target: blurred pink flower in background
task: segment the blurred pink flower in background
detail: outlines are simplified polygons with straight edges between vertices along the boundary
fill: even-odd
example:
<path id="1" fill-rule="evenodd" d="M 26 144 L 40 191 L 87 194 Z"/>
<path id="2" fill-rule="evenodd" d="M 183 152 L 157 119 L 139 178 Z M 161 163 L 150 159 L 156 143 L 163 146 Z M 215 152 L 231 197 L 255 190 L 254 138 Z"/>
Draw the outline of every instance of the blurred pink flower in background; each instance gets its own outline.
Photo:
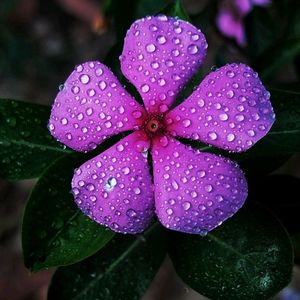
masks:
<path id="1" fill-rule="evenodd" d="M 227 37 L 235 39 L 239 46 L 243 47 L 247 45 L 244 24 L 244 19 L 247 14 L 252 10 L 254 5 L 261 6 L 265 6 L 270 4 L 270 0 L 223 0 L 220 4 L 219 10 L 216 19 L 216 23 L 218 28 L 223 35 Z"/>

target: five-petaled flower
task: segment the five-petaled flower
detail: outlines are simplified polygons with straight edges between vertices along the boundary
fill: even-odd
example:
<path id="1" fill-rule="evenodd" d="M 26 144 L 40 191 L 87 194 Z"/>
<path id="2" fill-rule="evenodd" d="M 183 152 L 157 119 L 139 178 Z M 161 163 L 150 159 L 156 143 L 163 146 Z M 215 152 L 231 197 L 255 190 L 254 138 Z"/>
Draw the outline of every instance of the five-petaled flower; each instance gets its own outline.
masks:
<path id="1" fill-rule="evenodd" d="M 120 58 L 122 72 L 137 88 L 144 102 L 145 109 L 130 96 L 107 67 L 96 61 L 88 62 L 77 66 L 65 83 L 63 88 L 58 94 L 53 105 L 49 126 L 52 135 L 72 149 L 85 152 L 93 149 L 108 137 L 123 131 L 133 130 L 133 132 L 99 155 L 88 161 L 75 170 L 72 182 L 72 190 L 77 204 L 82 211 L 95 221 L 118 232 L 134 234 L 143 231 L 149 224 L 155 212 L 163 226 L 174 230 L 191 233 L 202 234 L 213 229 L 235 213 L 243 204 L 247 196 L 247 183 L 243 174 L 236 163 L 219 156 L 194 150 L 180 143 L 175 137 L 182 137 L 201 141 L 229 151 L 241 152 L 248 149 L 268 132 L 274 121 L 274 113 L 269 100 L 270 96 L 253 70 L 244 64 L 230 64 L 210 73 L 186 100 L 173 109 L 170 108 L 176 96 L 202 63 L 206 55 L 207 43 L 202 32 L 187 22 L 172 17 L 158 16 L 144 18 L 133 23 L 126 35 L 123 52 Z M 149 170 L 147 155 L 151 149 L 153 164 L 153 183 Z"/>
<path id="2" fill-rule="evenodd" d="M 265 6 L 269 4 L 271 0 L 221 0 L 219 11 L 216 18 L 216 22 L 217 26 L 221 32 L 226 36 L 230 38 L 234 38 L 240 46 L 246 46 L 246 37 L 244 25 L 244 19 L 248 13 L 252 10 L 254 5 L 261 6 Z"/>

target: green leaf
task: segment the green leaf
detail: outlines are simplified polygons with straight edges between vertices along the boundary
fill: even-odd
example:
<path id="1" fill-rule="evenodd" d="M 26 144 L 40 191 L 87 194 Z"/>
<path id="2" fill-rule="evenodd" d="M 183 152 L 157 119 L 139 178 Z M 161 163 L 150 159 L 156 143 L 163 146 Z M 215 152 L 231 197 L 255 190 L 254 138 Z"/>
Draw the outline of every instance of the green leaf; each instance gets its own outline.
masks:
<path id="1" fill-rule="evenodd" d="M 88 300 L 104 299 L 107 300 L 115 300 L 119 299 L 126 300 L 137 300 L 141 298 L 150 284 L 162 262 L 165 256 L 166 252 L 163 232 L 156 223 L 150 229 L 140 236 L 131 236 L 119 235 L 112 240 L 103 250 L 92 257 L 75 265 L 68 267 L 59 268 L 53 278 L 48 294 L 48 300 L 72 299 L 77 300 L 81 299 Z"/>
<path id="2" fill-rule="evenodd" d="M 37 183 L 32 192 L 25 210 L 22 229 L 22 242 L 24 259 L 26 267 L 33 271 L 37 271 L 43 269 L 51 267 L 72 264 L 92 255 L 101 248 L 113 237 L 113 233 L 98 224 L 87 217 L 78 209 L 70 192 L 71 188 L 71 181 L 75 167 L 78 167 L 83 161 L 87 160 L 86 155 L 80 154 L 69 154 L 59 159 L 49 167 Z"/>
<path id="3" fill-rule="evenodd" d="M 278 40 L 278 35 L 280 35 L 281 24 L 278 23 L 276 18 L 271 14 L 271 10 L 267 7 L 254 6 L 254 9 L 246 16 L 245 21 L 245 26 L 247 42 L 247 52 L 250 57 L 256 57 L 261 54 L 273 44 Z"/>
<path id="4" fill-rule="evenodd" d="M 261 178 L 254 177 L 249 181 L 248 179 L 249 189 L 249 200 L 253 200 L 262 204 L 275 214 L 288 231 L 291 234 L 300 233 L 299 213 L 300 209 L 300 203 L 299 199 L 300 189 L 300 179 L 292 175 L 280 174 L 274 174 Z"/>
<path id="5" fill-rule="evenodd" d="M 283 39 L 266 49 L 257 59 L 254 64 L 254 68 L 259 72 L 261 78 L 265 80 L 275 75 L 280 68 L 289 63 L 298 55 L 300 54 L 300 37 L 288 39 Z"/>
<path id="6" fill-rule="evenodd" d="M 189 21 L 189 22 L 191 21 L 188 15 L 184 9 L 181 3 L 181 0 L 174 0 L 164 8 L 161 12 L 162 13 L 168 15 L 168 16 L 177 17 L 183 20 Z"/>
<path id="7" fill-rule="evenodd" d="M 248 207 L 241 209 L 235 216 L 228 220 L 221 226 L 214 230 L 205 237 L 175 233 L 169 233 L 169 252 L 175 268 L 178 274 L 186 284 L 195 290 L 213 300 L 224 299 L 237 299 L 241 300 L 256 299 L 264 300 L 269 298 L 286 286 L 289 282 L 292 274 L 293 252 L 290 240 L 285 230 L 273 216 L 258 207 Z"/>
<path id="8" fill-rule="evenodd" d="M 59 157 L 72 151 L 62 148 L 59 143 L 54 140 L 47 129 L 47 125 L 50 114 L 50 108 L 46 106 L 4 99 L 0 99 L 0 177 L 8 179 L 15 180 L 38 177 L 45 169 L 49 164 Z"/>

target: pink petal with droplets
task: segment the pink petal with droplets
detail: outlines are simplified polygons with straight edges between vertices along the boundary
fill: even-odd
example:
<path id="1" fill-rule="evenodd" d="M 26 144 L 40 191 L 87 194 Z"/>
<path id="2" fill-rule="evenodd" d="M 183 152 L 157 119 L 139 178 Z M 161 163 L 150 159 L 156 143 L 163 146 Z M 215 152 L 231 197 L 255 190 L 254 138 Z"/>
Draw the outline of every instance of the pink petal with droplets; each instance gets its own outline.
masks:
<path id="1" fill-rule="evenodd" d="M 128 31 L 126 36 L 122 55 L 120 57 L 122 73 L 136 86 L 141 95 L 148 111 L 165 112 L 188 80 L 196 71 L 202 63 L 206 55 L 207 44 L 204 36 L 201 31 L 189 23 L 175 18 L 164 16 L 159 16 L 155 17 L 149 17 L 135 21 Z"/>
<path id="2" fill-rule="evenodd" d="M 161 223 L 166 227 L 173 230 L 196 234 L 204 234 L 218 226 L 224 221 L 233 215 L 238 209 L 242 207 L 247 196 L 247 183 L 243 173 L 235 163 L 223 157 L 207 153 L 197 152 L 190 148 L 171 138 L 169 138 L 167 143 L 162 143 L 158 140 L 154 141 L 152 153 L 154 166 L 153 167 L 155 190 L 155 200 L 156 212 Z"/>
<path id="3" fill-rule="evenodd" d="M 99 62 L 94 61 L 78 65 L 68 78 L 58 94 L 53 105 L 51 115 L 49 122 L 49 128 L 52 135 L 61 142 L 71 148 L 78 151 L 88 151 L 93 149 L 106 138 L 117 133 L 133 129 L 140 121 L 134 117 L 134 112 L 139 111 L 144 115 L 144 109 L 128 94 L 108 68 Z"/>
<path id="4" fill-rule="evenodd" d="M 176 135 L 201 141 L 218 147 L 227 150 L 238 152 L 245 151 L 267 134 L 275 120 L 275 116 L 270 101 L 270 93 L 265 89 L 257 75 L 251 68 L 243 64 L 229 64 L 209 74 L 187 100 L 166 115 L 166 120 L 169 125 L 168 129 Z"/>
<path id="5" fill-rule="evenodd" d="M 143 231 L 149 224 L 153 215 L 154 209 L 154 196 L 152 183 L 147 162 L 147 152 L 144 151 L 149 147 L 149 142 L 142 132 L 136 131 L 123 139 L 113 146 L 101 154 L 83 164 L 75 171 L 72 183 L 72 191 L 78 206 L 85 214 L 95 221 L 117 232 L 134 234 Z"/>

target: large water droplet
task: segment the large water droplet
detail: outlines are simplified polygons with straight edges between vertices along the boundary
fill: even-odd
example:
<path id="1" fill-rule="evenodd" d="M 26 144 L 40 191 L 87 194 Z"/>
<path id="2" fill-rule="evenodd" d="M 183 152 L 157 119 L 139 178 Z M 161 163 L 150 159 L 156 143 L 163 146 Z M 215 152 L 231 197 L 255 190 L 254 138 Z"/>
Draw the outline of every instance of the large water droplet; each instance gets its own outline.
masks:
<path id="1" fill-rule="evenodd" d="M 84 74 L 80 76 L 80 79 L 81 83 L 86 84 L 90 81 L 90 77 L 86 74 Z"/>
<path id="2" fill-rule="evenodd" d="M 186 211 L 190 209 L 191 207 L 191 203 L 189 202 L 183 202 L 182 205 L 183 209 Z"/>
<path id="3" fill-rule="evenodd" d="M 188 52 L 189 54 L 193 54 L 193 55 L 197 53 L 198 51 L 199 50 L 197 45 L 193 44 L 192 44 L 188 46 Z"/>
<path id="4" fill-rule="evenodd" d="M 157 42 L 162 45 L 166 43 L 166 38 L 163 36 L 161 35 L 157 37 Z"/>
<path id="5" fill-rule="evenodd" d="M 117 182 L 116 178 L 112 177 L 110 177 L 107 181 L 104 186 L 104 188 L 107 192 L 111 192 L 117 184 Z"/>
<path id="6" fill-rule="evenodd" d="M 143 93 L 147 93 L 150 89 L 149 85 L 145 84 L 141 86 L 141 90 Z"/>
<path id="7" fill-rule="evenodd" d="M 152 44 L 147 44 L 146 47 L 146 49 L 148 53 L 152 53 L 155 52 L 156 48 L 156 46 L 155 45 L 151 43 Z"/>

